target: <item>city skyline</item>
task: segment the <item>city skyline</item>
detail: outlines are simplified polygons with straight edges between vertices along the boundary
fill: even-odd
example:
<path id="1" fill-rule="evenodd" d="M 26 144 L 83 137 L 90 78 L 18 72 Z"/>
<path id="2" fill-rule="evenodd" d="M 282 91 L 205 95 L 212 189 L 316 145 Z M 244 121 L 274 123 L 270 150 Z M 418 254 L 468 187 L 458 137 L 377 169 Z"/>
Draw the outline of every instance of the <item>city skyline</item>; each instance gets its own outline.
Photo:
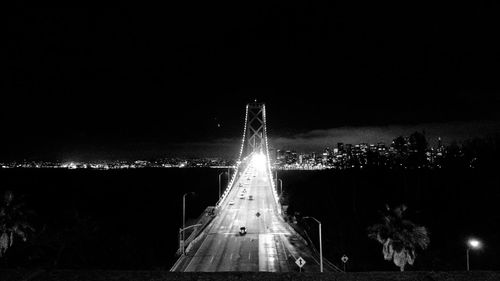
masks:
<path id="1" fill-rule="evenodd" d="M 409 157 L 421 157 L 419 168 L 440 168 L 444 162 L 460 162 L 459 166 L 466 168 L 475 168 L 479 162 L 481 167 L 495 165 L 498 154 L 498 138 L 478 138 L 468 139 L 461 143 L 454 141 L 448 144 L 439 136 L 434 144 L 428 140 L 424 132 L 415 131 L 410 135 L 401 135 L 393 139 L 390 144 L 383 142 L 361 142 L 357 143 L 343 142 L 332 143 L 313 151 L 303 151 L 288 147 L 269 148 L 271 162 L 275 168 L 296 169 L 308 169 L 351 168 L 376 167 L 391 168 L 408 165 L 417 167 L 410 162 L 406 163 Z M 186 168 L 209 167 L 213 168 L 228 167 L 234 167 L 237 163 L 237 158 L 233 156 L 228 157 L 214 156 L 208 157 L 194 154 L 189 156 L 174 156 L 164 155 L 152 157 L 144 157 L 124 159 L 111 158 L 105 159 L 93 159 L 82 157 L 77 157 L 53 160 L 43 159 L 28 159 L 5 161 L 0 161 L 0 168 L 67 168 L 118 169 L 141 168 Z"/>
<path id="2" fill-rule="evenodd" d="M 493 120 L 486 122 L 457 122 L 441 124 L 432 123 L 421 125 L 362 127 L 343 127 L 324 130 L 315 130 L 286 137 L 278 137 L 271 135 L 270 149 L 292 150 L 304 153 L 320 152 L 327 147 L 332 147 L 339 143 L 359 144 L 364 143 L 372 144 L 383 143 L 388 146 L 396 137 L 418 132 L 424 133 L 430 146 L 436 146 L 439 138 L 446 145 L 479 139 L 490 140 L 499 139 L 498 126 Z M 121 143 L 117 146 L 106 144 L 95 147 L 84 145 L 77 147 L 65 146 L 67 150 L 59 149 L 45 155 L 41 153 L 36 153 L 1 159 L 0 160 L 17 160 L 26 159 L 72 161 L 126 160 L 149 159 L 169 157 L 194 158 L 198 157 L 231 159 L 235 157 L 239 148 L 240 139 L 235 138 L 224 138 L 207 141 L 171 143 L 162 144 L 151 142 Z M 134 152 L 129 152 L 131 147 Z"/>

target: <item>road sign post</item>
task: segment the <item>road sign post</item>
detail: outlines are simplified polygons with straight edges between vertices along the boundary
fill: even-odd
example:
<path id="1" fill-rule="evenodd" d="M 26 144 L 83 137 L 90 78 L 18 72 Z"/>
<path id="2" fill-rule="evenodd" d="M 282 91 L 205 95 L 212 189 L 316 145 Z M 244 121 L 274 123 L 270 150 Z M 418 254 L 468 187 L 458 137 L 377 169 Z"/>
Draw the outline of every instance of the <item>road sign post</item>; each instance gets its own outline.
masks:
<path id="1" fill-rule="evenodd" d="M 306 262 L 302 257 L 298 257 L 300 258 L 297 258 L 295 262 L 299 267 L 299 271 L 301 272 L 303 266 L 304 266 Z"/>
<path id="2" fill-rule="evenodd" d="M 341 258 L 341 260 L 343 263 L 344 272 L 346 272 L 346 264 L 348 260 L 348 257 L 345 255 L 344 254 Z"/>

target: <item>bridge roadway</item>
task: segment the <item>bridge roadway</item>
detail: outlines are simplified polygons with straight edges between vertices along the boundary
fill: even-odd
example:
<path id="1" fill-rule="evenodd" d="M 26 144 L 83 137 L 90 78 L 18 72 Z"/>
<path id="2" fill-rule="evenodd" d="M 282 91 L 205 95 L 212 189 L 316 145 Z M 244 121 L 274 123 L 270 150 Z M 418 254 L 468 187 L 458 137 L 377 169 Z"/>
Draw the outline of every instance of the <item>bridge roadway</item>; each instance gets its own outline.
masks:
<path id="1" fill-rule="evenodd" d="M 319 271 L 318 261 L 314 259 L 310 250 L 299 236 L 281 217 L 278 213 L 269 177 L 266 169 L 257 167 L 256 162 L 251 162 L 237 181 L 221 206 L 220 211 L 204 232 L 205 237 L 194 253 L 188 253 L 182 266 L 174 270 L 179 271 L 214 272 L 219 271 L 260 271 L 277 272 L 298 271 L 298 267 L 293 261 L 300 256 L 306 260 L 308 268 L 312 271 Z M 246 235 L 239 235 L 240 226 L 244 226 L 248 229 Z M 253 199 L 248 198 L 253 195 Z"/>

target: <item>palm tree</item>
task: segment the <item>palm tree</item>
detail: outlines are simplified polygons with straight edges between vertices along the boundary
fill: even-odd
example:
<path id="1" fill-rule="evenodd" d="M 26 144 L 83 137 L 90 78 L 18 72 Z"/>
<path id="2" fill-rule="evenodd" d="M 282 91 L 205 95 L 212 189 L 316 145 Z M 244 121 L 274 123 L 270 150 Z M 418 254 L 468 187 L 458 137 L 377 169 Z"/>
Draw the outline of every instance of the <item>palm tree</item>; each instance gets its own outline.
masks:
<path id="1" fill-rule="evenodd" d="M 26 221 L 27 212 L 24 208 L 24 204 L 15 199 L 12 191 L 5 191 L 3 199 L 0 203 L 0 258 L 4 255 L 8 248 L 11 247 L 16 236 L 26 242 L 28 231 L 34 231 L 33 227 Z"/>
<path id="2" fill-rule="evenodd" d="M 386 204 L 386 211 L 383 217 L 383 223 L 374 225 L 368 228 L 368 237 L 376 240 L 382 244 L 383 255 L 385 260 L 393 260 L 394 264 L 399 267 L 402 272 L 406 264 L 414 265 L 413 264 L 416 257 L 415 250 L 418 248 L 425 250 L 430 243 L 429 234 L 426 228 L 422 226 L 418 226 L 412 222 L 402 217 L 407 208 L 404 204 L 392 209 Z"/>

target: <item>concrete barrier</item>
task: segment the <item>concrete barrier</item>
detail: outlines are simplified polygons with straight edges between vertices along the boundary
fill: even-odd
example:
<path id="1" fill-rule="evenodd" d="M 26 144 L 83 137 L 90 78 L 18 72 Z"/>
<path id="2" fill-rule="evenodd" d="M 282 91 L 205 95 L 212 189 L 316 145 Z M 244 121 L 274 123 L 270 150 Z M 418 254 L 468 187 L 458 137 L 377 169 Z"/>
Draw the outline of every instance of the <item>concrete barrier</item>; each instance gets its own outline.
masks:
<path id="1" fill-rule="evenodd" d="M 124 271 L 90 270 L 56 270 L 52 271 L 40 270 L 0 270 L 0 280 L 5 281 L 103 281 L 111 280 L 130 281 L 161 281 L 172 280 L 176 281 L 191 280 L 200 280 L 209 281 L 213 280 L 240 281 L 288 280 L 292 281 L 297 280 L 324 280 L 347 281 L 470 281 L 493 281 L 500 280 L 500 272 L 496 271 L 449 272 L 363 272 L 341 273 L 284 273 L 250 272 L 192 273 L 185 273 L 162 271 Z"/>

